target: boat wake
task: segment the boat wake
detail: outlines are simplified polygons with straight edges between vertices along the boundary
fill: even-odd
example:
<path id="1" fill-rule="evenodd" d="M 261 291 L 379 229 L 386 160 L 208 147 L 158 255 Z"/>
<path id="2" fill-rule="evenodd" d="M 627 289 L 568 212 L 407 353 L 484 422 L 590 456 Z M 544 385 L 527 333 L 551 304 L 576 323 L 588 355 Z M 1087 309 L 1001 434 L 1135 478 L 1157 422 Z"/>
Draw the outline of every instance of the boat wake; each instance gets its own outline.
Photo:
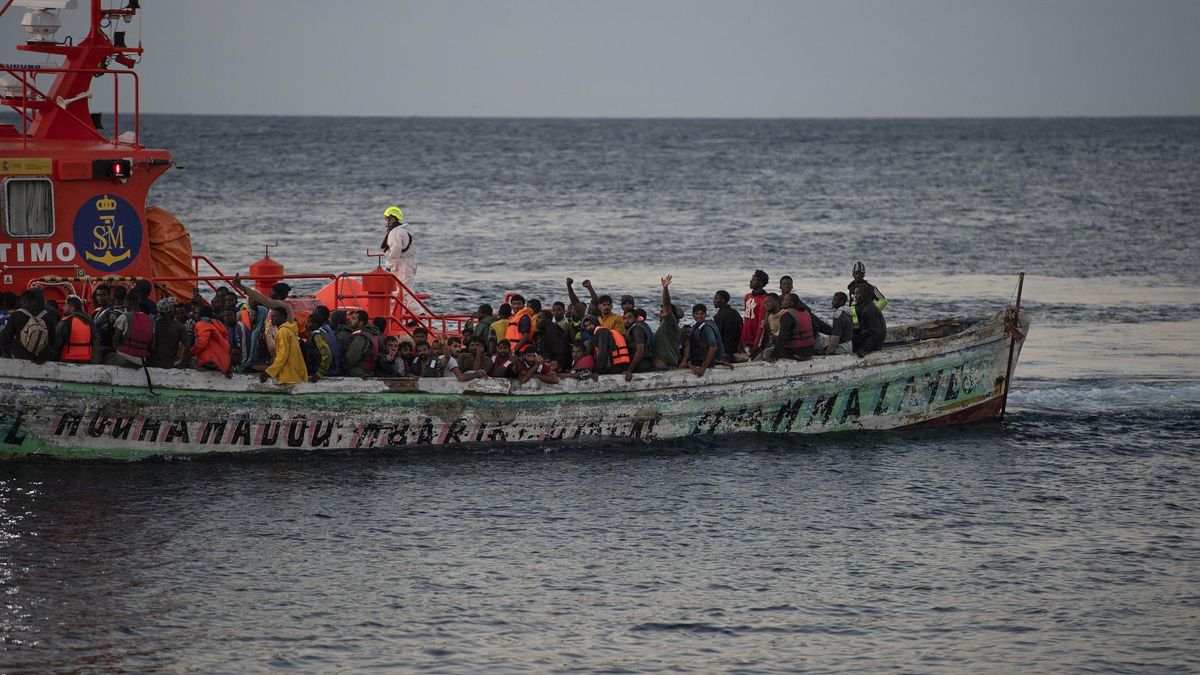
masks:
<path id="1" fill-rule="evenodd" d="M 1123 380 L 1043 381 L 1017 380 L 1009 396 L 1009 407 L 1037 410 L 1052 411 L 1086 412 L 1091 413 L 1136 408 L 1140 409 L 1200 405 L 1200 382 L 1189 380 L 1168 380 L 1131 382 Z"/>

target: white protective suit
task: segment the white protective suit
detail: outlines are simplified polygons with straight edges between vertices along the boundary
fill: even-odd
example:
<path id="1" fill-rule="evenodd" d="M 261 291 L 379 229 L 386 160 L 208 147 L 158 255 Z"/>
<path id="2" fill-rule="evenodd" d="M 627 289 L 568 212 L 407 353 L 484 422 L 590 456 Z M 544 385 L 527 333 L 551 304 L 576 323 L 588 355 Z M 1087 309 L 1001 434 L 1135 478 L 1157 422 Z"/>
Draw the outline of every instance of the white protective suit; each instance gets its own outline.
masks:
<path id="1" fill-rule="evenodd" d="M 416 292 L 413 288 L 417 266 L 415 251 L 412 247 L 413 240 L 411 234 L 405 225 L 401 224 L 389 230 L 386 239 L 388 246 L 385 258 L 385 268 L 396 276 L 411 292 Z"/>

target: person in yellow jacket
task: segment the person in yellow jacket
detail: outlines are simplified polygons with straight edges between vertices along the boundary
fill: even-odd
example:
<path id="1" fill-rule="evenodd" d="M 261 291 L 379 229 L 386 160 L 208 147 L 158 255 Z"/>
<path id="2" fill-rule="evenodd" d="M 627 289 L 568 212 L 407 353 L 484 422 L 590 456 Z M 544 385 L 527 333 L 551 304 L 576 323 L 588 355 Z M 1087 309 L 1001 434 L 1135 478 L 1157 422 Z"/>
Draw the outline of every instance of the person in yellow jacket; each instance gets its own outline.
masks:
<path id="1" fill-rule="evenodd" d="M 300 344 L 298 327 L 294 321 L 289 321 L 286 312 L 281 308 L 276 307 L 271 310 L 269 319 L 277 328 L 274 360 L 261 374 L 260 379 L 265 382 L 268 377 L 273 378 L 277 384 L 286 385 L 307 381 L 308 374 Z"/>

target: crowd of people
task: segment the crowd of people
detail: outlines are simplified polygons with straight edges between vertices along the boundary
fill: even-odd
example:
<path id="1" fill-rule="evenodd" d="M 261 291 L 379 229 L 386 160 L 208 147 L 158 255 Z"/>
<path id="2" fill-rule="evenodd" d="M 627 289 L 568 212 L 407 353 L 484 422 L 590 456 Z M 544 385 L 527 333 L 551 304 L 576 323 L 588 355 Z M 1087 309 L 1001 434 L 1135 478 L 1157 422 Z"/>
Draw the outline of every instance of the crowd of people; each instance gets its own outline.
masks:
<path id="1" fill-rule="evenodd" d="M 291 289 L 286 283 L 275 284 L 267 296 L 233 278 L 233 289 L 221 286 L 210 300 L 195 292 L 187 303 L 168 298 L 152 302 L 149 282 L 95 287 L 88 312 L 82 297 L 68 296 L 63 306 L 45 299 L 40 289 L 0 294 L 0 354 L 40 362 L 98 363 L 139 368 L 194 368 L 226 374 L 251 373 L 284 385 L 333 377 L 453 377 L 461 381 L 485 378 L 535 379 L 552 384 L 564 378 L 597 378 L 601 375 L 622 375 L 630 381 L 636 373 L 688 369 L 701 377 L 710 369 L 752 360 L 808 360 L 815 356 L 856 353 L 859 357 L 883 347 L 886 330 L 884 295 L 865 279 L 865 268 L 858 262 L 846 291 L 832 294 L 829 322 L 794 294 L 791 276 L 780 277 L 777 292 L 768 292 L 769 276 L 760 269 L 752 274 L 741 312 L 731 306 L 731 294 L 718 289 L 710 307 L 702 303 L 691 306 L 691 324 L 683 324 L 684 313 L 671 299 L 672 276 L 661 278 L 661 300 L 649 312 L 628 295 L 620 296 L 619 313 L 611 295 L 599 294 L 589 279 L 581 282 L 589 297 L 582 301 L 571 278 L 565 280 L 567 300 L 544 305 L 539 299 L 513 294 L 497 308 L 482 303 L 458 336 L 437 336 L 418 325 L 404 326 L 401 336 L 388 335 L 388 319 L 360 310 L 331 310 L 318 304 L 309 312 L 297 312 L 288 300 Z M 658 319 L 653 329 L 647 319 Z"/>

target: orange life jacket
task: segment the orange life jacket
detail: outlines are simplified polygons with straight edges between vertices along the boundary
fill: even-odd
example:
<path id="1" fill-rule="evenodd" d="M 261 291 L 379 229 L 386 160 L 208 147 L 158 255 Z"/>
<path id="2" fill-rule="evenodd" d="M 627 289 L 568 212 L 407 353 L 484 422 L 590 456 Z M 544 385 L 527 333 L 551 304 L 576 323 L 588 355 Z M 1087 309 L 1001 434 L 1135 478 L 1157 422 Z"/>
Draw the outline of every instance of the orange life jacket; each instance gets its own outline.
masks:
<path id="1" fill-rule="evenodd" d="M 609 330 L 613 343 L 610 353 L 610 360 L 613 366 L 623 366 L 627 365 L 631 362 L 630 353 L 625 336 L 613 330 Z"/>
<path id="2" fill-rule="evenodd" d="M 522 335 L 519 329 L 520 319 L 525 316 L 528 316 L 530 320 L 530 338 L 525 347 L 519 351 L 524 351 L 533 345 L 533 338 L 536 333 L 536 318 L 532 310 L 526 306 L 511 317 L 506 331 L 505 338 L 510 344 L 515 353 L 517 350 L 517 346 L 521 339 Z"/>
<path id="3" fill-rule="evenodd" d="M 92 358 L 92 342 L 93 334 L 92 325 L 76 316 L 68 316 L 66 320 L 71 321 L 69 335 L 67 344 L 63 346 L 60 357 L 63 362 L 89 363 Z"/>

